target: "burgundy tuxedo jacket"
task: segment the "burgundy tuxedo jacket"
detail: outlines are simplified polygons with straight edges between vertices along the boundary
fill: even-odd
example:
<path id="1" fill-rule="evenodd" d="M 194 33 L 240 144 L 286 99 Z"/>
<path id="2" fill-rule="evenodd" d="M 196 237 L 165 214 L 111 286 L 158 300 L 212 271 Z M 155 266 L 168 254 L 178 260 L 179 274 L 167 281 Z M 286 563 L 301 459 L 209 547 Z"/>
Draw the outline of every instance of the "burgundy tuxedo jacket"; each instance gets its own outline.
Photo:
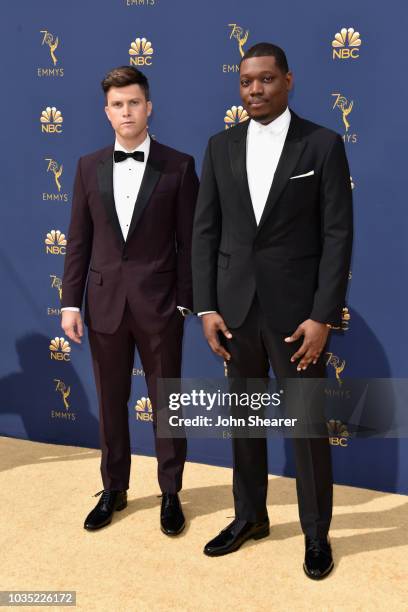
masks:
<path id="1" fill-rule="evenodd" d="M 85 323 L 97 332 L 113 334 L 119 326 L 127 299 L 133 315 L 145 327 L 147 332 L 156 333 L 163 330 L 179 304 L 192 309 L 191 247 L 193 219 L 198 190 L 198 181 L 192 157 L 152 140 L 144 175 L 134 208 L 127 239 L 124 240 L 115 208 L 113 188 L 113 145 L 80 158 L 75 179 L 71 219 L 68 234 L 63 280 L 62 307 L 71 306 L 81 307 L 85 292 Z"/>

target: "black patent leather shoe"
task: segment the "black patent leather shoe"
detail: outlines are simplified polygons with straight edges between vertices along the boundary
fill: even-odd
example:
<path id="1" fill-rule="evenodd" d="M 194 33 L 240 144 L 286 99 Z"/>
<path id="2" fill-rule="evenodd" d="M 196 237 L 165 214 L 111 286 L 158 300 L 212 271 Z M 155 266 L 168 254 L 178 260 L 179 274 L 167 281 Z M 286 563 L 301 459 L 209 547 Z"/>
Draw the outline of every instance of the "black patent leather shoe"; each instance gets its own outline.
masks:
<path id="1" fill-rule="evenodd" d="M 85 520 L 84 524 L 84 528 L 88 530 L 97 530 L 107 525 L 111 522 L 114 511 L 119 511 L 124 509 L 127 505 L 127 491 L 117 491 L 103 490 L 96 494 L 95 497 L 101 495 L 101 497 L 94 509 L 89 514 Z"/>
<path id="2" fill-rule="evenodd" d="M 163 493 L 162 498 L 160 518 L 162 532 L 170 536 L 175 536 L 182 532 L 185 526 L 185 520 L 178 495 L 169 493 Z"/>
<path id="3" fill-rule="evenodd" d="M 334 566 L 329 538 L 310 538 L 305 535 L 305 559 L 303 567 L 306 574 L 310 579 L 318 580 L 326 577 L 332 570 Z"/>
<path id="4" fill-rule="evenodd" d="M 239 549 L 243 543 L 250 539 L 257 540 L 268 536 L 270 532 L 269 518 L 262 522 L 253 523 L 243 520 L 236 519 L 218 534 L 214 539 L 207 543 L 204 549 L 204 554 L 214 557 L 229 554 Z"/>

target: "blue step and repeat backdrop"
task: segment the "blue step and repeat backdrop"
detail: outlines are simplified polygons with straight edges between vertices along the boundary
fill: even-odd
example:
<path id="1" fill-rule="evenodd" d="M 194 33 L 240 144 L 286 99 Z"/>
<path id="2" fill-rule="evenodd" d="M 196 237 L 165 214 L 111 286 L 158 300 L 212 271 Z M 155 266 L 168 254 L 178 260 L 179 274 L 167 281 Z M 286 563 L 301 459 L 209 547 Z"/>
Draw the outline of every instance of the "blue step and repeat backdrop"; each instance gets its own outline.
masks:
<path id="1" fill-rule="evenodd" d="M 1 70 L 2 86 L 1 232 L 2 312 L 0 435 L 78 446 L 98 447 L 97 405 L 87 341 L 80 346 L 68 342 L 61 331 L 59 303 L 67 231 L 70 215 L 73 180 L 77 157 L 112 143 L 112 131 L 106 120 L 100 82 L 105 73 L 114 66 L 128 64 L 141 68 L 150 79 L 154 109 L 149 128 L 156 140 L 194 155 L 199 171 L 208 136 L 247 118 L 240 105 L 237 67 L 243 52 L 256 42 L 271 41 L 285 48 L 296 81 L 289 103 L 298 114 L 342 133 L 350 163 L 355 209 L 355 243 L 342 331 L 333 334 L 326 356 L 330 376 L 337 379 L 339 395 L 346 377 L 407 377 L 406 273 L 407 269 L 406 157 L 406 119 L 407 81 L 403 76 L 404 7 L 395 0 L 377 5 L 368 0 L 351 3 L 303 2 L 277 3 L 266 0 L 53 0 L 22 0 L 2 4 Z M 331 439 L 336 482 L 386 491 L 408 492 L 408 444 L 406 439 L 351 439 L 346 428 L 334 428 Z M 151 411 L 139 359 L 135 362 L 129 417 L 133 452 L 153 455 Z M 191 317 L 186 326 L 183 369 L 184 377 L 223 377 L 223 363 L 213 356 L 203 340 L 199 322 Z M 189 459 L 215 465 L 232 465 L 229 440 L 192 440 L 189 449 Z M 269 443 L 270 473 L 294 475 L 291 441 L 272 439 Z"/>

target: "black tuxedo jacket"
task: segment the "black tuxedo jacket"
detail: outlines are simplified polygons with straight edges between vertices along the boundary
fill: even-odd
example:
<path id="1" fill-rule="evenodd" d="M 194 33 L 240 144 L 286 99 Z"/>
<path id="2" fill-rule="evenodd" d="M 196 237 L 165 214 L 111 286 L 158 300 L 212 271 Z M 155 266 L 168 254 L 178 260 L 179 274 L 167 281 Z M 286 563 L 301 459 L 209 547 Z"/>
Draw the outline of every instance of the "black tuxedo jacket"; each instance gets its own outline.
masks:
<path id="1" fill-rule="evenodd" d="M 79 159 L 74 188 L 71 220 L 68 235 L 62 289 L 62 306 L 81 306 L 88 276 L 85 310 L 85 322 L 95 331 L 112 334 L 119 326 L 127 299 L 133 314 L 148 332 L 155 333 L 165 328 L 178 304 L 192 309 L 191 252 L 192 227 L 198 187 L 193 158 L 152 140 L 149 155 L 126 241 L 123 237 L 115 207 L 113 188 L 113 145 L 85 156 Z"/>
<path id="2" fill-rule="evenodd" d="M 249 190 L 246 169 L 246 141 L 248 121 L 211 137 L 206 151 L 193 231 L 193 287 L 195 312 L 217 310 L 230 328 L 238 327 L 243 323 L 256 293 L 263 311 L 276 331 L 292 333 L 301 322 L 308 318 L 338 326 L 344 304 L 352 248 L 352 199 L 349 169 L 342 138 L 335 132 L 300 118 L 291 110 L 291 122 L 259 226 L 256 222 Z M 312 172 L 307 177 L 289 178 Z"/>

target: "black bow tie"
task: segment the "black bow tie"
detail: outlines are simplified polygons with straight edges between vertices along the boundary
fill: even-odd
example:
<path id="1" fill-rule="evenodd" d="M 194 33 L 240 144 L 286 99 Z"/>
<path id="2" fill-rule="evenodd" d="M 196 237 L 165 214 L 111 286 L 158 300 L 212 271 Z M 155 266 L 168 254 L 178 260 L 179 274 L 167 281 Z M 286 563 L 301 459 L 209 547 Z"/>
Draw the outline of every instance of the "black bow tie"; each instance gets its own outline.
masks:
<path id="1" fill-rule="evenodd" d="M 117 164 L 117 162 L 121 162 L 128 158 L 132 158 L 137 161 L 142 162 L 144 162 L 144 152 L 140 151 L 131 152 L 127 153 L 123 151 L 119 150 L 115 150 L 114 153 L 114 160 Z"/>

